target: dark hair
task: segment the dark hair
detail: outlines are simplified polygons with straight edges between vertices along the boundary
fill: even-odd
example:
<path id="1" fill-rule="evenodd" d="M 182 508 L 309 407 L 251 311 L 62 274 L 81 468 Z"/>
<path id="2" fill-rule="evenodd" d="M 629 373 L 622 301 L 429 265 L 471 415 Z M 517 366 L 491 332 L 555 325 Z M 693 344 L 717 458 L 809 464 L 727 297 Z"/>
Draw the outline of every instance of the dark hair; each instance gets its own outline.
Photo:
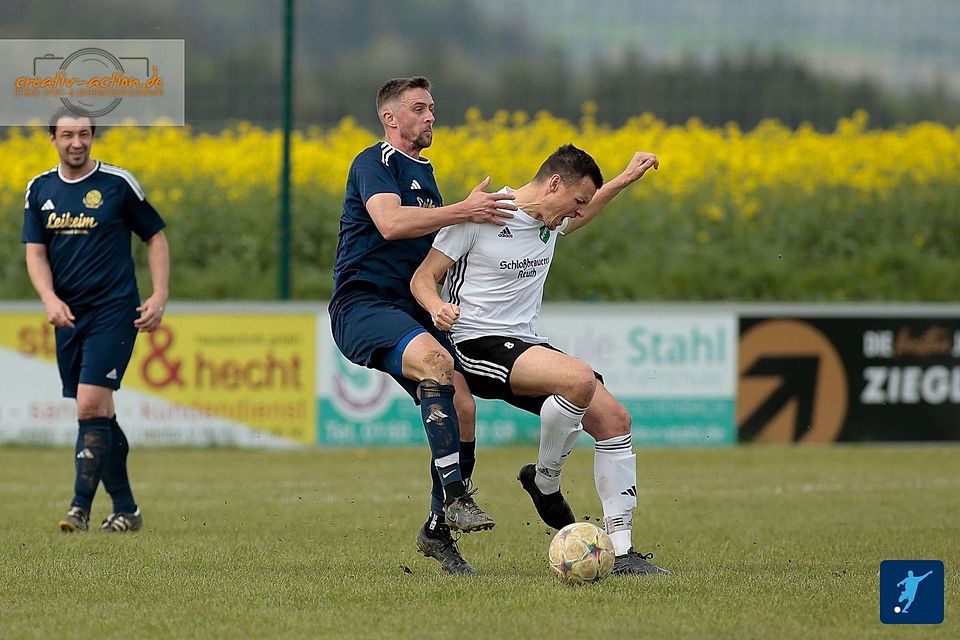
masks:
<path id="1" fill-rule="evenodd" d="M 587 153 L 571 144 L 567 144 L 560 147 L 547 158 L 540 167 L 534 179 L 535 182 L 541 182 L 556 174 L 560 176 L 564 183 L 573 184 L 585 177 L 589 177 L 598 190 L 602 187 L 604 181 L 600 170 L 594 159 Z"/>
<path id="2" fill-rule="evenodd" d="M 395 78 L 390 80 L 383 85 L 378 92 L 377 97 L 377 112 L 380 113 L 381 109 L 384 104 L 397 98 L 404 92 L 411 89 L 423 89 L 429 91 L 431 85 L 429 79 L 423 76 L 416 76 L 408 78 Z"/>
<path id="3" fill-rule="evenodd" d="M 87 118 L 91 124 L 91 133 L 95 135 L 96 129 L 96 124 L 94 119 L 89 115 L 66 106 L 62 106 L 55 111 L 51 116 L 49 122 L 49 134 L 56 137 L 56 131 L 58 123 L 62 118 Z"/>

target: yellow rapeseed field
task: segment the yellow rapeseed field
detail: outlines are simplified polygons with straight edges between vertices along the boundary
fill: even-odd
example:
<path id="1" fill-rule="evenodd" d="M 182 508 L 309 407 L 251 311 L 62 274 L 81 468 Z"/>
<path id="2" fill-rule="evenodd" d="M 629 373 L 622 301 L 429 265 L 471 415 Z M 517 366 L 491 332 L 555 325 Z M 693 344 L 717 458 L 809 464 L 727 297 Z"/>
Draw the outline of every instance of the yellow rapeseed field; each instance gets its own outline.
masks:
<path id="1" fill-rule="evenodd" d="M 559 145 L 571 141 L 594 155 L 607 178 L 619 172 L 636 149 L 657 152 L 662 168 L 627 193 L 609 215 L 663 218 L 682 233 L 668 242 L 718 248 L 744 234 L 760 234 L 773 225 L 781 228 L 814 216 L 823 227 L 857 212 L 867 215 L 905 209 L 922 222 L 931 208 L 934 220 L 901 229 L 909 245 L 921 249 L 941 232 L 936 221 L 957 216 L 960 179 L 960 130 L 929 122 L 883 130 L 869 129 L 865 112 L 839 121 L 833 133 L 819 132 L 806 125 L 793 130 L 775 121 L 765 121 L 749 132 L 732 125 L 711 128 L 695 120 L 676 127 L 645 113 L 616 128 L 595 123 L 589 103 L 579 124 L 549 115 L 499 112 L 487 118 L 472 110 L 463 125 L 437 128 L 434 146 L 427 150 L 447 203 L 459 199 L 488 174 L 494 187 L 523 184 L 534 174 L 542 159 Z M 223 249 L 241 264 L 250 260 L 252 269 L 270 270 L 273 260 L 281 133 L 245 124 L 213 134 L 195 134 L 187 127 L 113 127 L 98 133 L 94 156 L 131 170 L 141 180 L 151 201 L 168 221 L 174 240 L 179 227 L 192 248 L 172 244 L 181 263 L 208 269 L 205 256 L 231 235 L 231 244 Z M 347 170 L 355 154 L 381 137 L 348 118 L 329 130 L 313 127 L 295 133 L 293 144 L 295 258 L 304 262 L 303 271 L 315 270 L 316 284 L 297 284 L 299 295 L 324 295 Z M 56 156 L 43 127 L 11 130 L 0 145 L 6 168 L 0 175 L 0 206 L 6 212 L 0 230 L 8 254 L 17 253 L 24 188 L 29 178 L 56 164 Z M 251 288 L 238 273 L 239 289 L 228 284 L 212 288 L 211 296 L 272 295 L 270 284 Z M 3 297 L 26 295 L 19 265 L 4 267 Z M 716 297 L 701 286 L 694 297 Z M 683 290 L 661 292 L 664 297 L 681 297 Z M 660 233 L 637 222 L 637 232 Z M 735 297 L 764 297 L 762 291 L 739 296 Z"/>

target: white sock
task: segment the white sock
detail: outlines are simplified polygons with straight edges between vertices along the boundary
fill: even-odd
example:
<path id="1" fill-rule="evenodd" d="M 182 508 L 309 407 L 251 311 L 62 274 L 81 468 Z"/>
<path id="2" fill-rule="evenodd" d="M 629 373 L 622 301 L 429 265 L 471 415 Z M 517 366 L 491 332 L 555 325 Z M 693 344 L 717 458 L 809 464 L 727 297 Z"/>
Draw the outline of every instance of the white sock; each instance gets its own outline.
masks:
<path id="1" fill-rule="evenodd" d="M 572 449 L 576 439 L 582 429 L 580 423 L 586 409 L 575 405 L 559 395 L 551 395 L 544 403 L 540 411 L 541 420 L 540 443 L 535 481 L 540 491 L 547 494 L 556 493 L 560 488 L 560 476 L 562 465 Z"/>
<path id="2" fill-rule="evenodd" d="M 628 434 L 596 442 L 595 449 L 594 474 L 596 488 L 603 508 L 605 529 L 614 544 L 616 555 L 624 555 L 632 546 L 632 514 L 637 503 L 636 494 L 636 458 L 632 451 L 631 435 Z"/>

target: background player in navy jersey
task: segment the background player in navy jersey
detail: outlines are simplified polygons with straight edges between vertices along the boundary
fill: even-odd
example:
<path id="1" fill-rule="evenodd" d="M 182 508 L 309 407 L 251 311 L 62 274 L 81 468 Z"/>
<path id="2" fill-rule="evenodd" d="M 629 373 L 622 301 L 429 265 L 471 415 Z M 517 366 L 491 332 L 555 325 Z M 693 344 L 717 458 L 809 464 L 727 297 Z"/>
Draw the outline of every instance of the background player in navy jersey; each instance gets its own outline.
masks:
<path id="1" fill-rule="evenodd" d="M 558 233 L 569 234 L 591 221 L 610 200 L 660 162 L 653 153 L 637 152 L 622 173 L 604 186 L 601 172 L 592 157 L 572 145 L 563 145 L 544 162 L 531 182 L 512 192 L 518 211 L 503 230 L 467 223 L 440 230 L 430 253 L 413 277 L 410 288 L 439 329 L 449 331 L 471 392 L 481 397 L 501 399 L 541 417 L 541 439 L 537 464 L 522 466 L 518 479 L 531 496 L 543 522 L 558 529 L 576 520 L 560 489 L 560 471 L 582 428 L 596 439 L 594 471 L 595 482 L 604 512 L 604 524 L 616 548 L 615 574 L 668 574 L 649 561 L 652 555 L 635 552 L 632 541 L 632 518 L 636 500 L 636 466 L 631 443 L 631 419 L 625 408 L 612 396 L 589 365 L 552 347 L 536 330 L 546 279 L 552 262 Z M 443 281 L 442 298 L 435 285 Z"/>
<path id="2" fill-rule="evenodd" d="M 341 352 L 352 362 L 389 373 L 419 403 L 431 452 L 432 498 L 430 515 L 417 536 L 418 551 L 439 561 L 447 573 L 474 573 L 472 568 L 461 556 L 449 529 L 467 532 L 492 528 L 495 522 L 474 502 L 468 480 L 473 463 L 472 446 L 461 449 L 461 437 L 472 445 L 475 410 L 474 401 L 455 366 L 451 344 L 411 296 L 409 280 L 429 250 L 437 229 L 465 221 L 502 224 L 512 206 L 501 196 L 485 193 L 488 177 L 461 202 L 444 206 L 429 161 L 419 153 L 432 144 L 435 116 L 429 80 L 420 76 L 390 80 L 378 91 L 377 108 L 386 139 L 361 152 L 352 163 L 347 182 L 334 269 L 334 289 L 329 306 L 333 336 Z"/>
<path id="3" fill-rule="evenodd" d="M 137 331 L 151 332 L 159 326 L 168 297 L 169 255 L 163 220 L 146 199 L 141 186 L 129 172 L 89 157 L 96 128 L 90 117 L 79 116 L 64 108 L 53 114 L 48 132 L 60 159 L 58 166 L 35 177 L 27 184 L 22 240 L 25 244 L 27 269 L 32 283 L 44 305 L 48 322 L 54 326 L 63 397 L 76 398 L 79 431 L 75 452 L 75 494 L 69 510 L 59 524 L 63 532 L 86 530 L 95 493 L 101 480 L 112 499 L 113 510 L 103 521 L 99 529 L 110 532 L 134 531 L 142 527 L 142 516 L 131 491 L 127 470 L 128 442 L 116 419 L 113 392 L 118 389 L 131 356 Z M 141 305 L 131 250 L 131 231 L 145 241 L 153 294 Z"/>

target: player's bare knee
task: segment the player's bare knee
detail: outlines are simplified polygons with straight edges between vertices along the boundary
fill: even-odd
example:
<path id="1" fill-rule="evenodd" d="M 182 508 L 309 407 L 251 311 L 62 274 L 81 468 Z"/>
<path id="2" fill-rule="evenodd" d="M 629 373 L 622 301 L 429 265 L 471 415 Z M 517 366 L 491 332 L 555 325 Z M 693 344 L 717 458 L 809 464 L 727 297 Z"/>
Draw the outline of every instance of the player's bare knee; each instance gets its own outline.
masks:
<path id="1" fill-rule="evenodd" d="M 110 417 L 108 414 L 108 409 L 100 403 L 94 402 L 82 402 L 78 401 L 77 406 L 77 416 L 79 420 L 87 420 L 104 417 Z"/>
<path id="2" fill-rule="evenodd" d="M 623 405 L 616 403 L 614 409 L 589 414 L 583 422 L 584 431 L 588 433 L 594 440 L 599 441 L 630 434 L 632 427 L 632 419 L 629 413 Z"/>
<path id="3" fill-rule="evenodd" d="M 453 383 L 454 362 L 452 356 L 444 350 L 437 349 L 428 351 L 423 357 L 422 364 L 427 373 L 427 377 L 438 381 L 440 384 L 449 385 Z"/>
<path id="4" fill-rule="evenodd" d="M 596 389 L 597 380 L 592 369 L 580 362 L 571 372 L 565 391 L 561 395 L 569 401 L 574 404 L 581 407 L 588 407 L 594 396 Z"/>

